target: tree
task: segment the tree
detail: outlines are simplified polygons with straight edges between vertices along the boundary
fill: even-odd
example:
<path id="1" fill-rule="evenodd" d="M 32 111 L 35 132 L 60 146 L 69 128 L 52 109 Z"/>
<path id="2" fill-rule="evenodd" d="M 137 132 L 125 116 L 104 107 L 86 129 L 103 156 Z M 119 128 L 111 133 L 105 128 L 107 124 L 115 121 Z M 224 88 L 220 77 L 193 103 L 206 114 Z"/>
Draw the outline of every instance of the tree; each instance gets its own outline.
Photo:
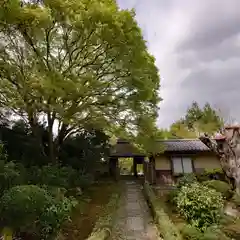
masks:
<path id="1" fill-rule="evenodd" d="M 139 120 L 143 115 L 148 116 L 149 121 L 155 121 L 157 114 L 157 105 L 160 99 L 158 95 L 159 83 L 159 77 L 154 58 L 148 53 L 142 34 L 134 18 L 134 11 L 119 10 L 114 0 L 51 0 L 35 1 L 1 0 L 0 17 L 0 99 L 1 107 L 10 110 L 28 122 L 42 149 L 45 153 L 42 141 L 41 130 L 38 125 L 44 121 L 47 127 L 49 154 L 51 160 L 56 161 L 58 153 L 64 141 L 73 134 L 85 128 L 103 129 L 107 132 L 113 134 L 125 133 L 129 137 L 140 131 L 145 133 L 150 131 L 145 127 L 140 130 Z M 54 126 L 56 126 L 57 132 L 54 137 Z"/>
<path id="2" fill-rule="evenodd" d="M 235 126 L 231 125 L 233 126 L 228 126 L 224 128 L 224 129 L 221 136 L 221 134 L 217 135 L 215 139 L 213 139 L 207 136 L 207 135 L 200 137 L 200 140 L 207 146 L 211 149 L 219 156 L 221 165 L 224 172 L 230 183 L 232 183 L 233 188 L 236 189 L 236 194 L 240 195 L 240 144 L 240 126 L 236 125 Z"/>
<path id="3" fill-rule="evenodd" d="M 189 129 L 184 120 L 180 120 L 178 121 L 177 121 L 171 125 L 170 130 L 171 136 L 169 138 L 175 139 L 182 138 L 196 138 L 196 136 L 195 132 L 194 132 L 190 130 Z"/>
<path id="4" fill-rule="evenodd" d="M 218 131 L 223 125 L 223 122 L 221 118 L 218 114 L 217 110 L 216 110 L 208 103 L 205 104 L 203 108 L 200 108 L 197 102 L 193 102 L 193 103 L 190 108 L 188 108 L 185 118 L 185 122 L 187 126 L 190 130 L 195 132 L 197 136 L 199 136 L 203 133 L 208 133 L 206 134 L 212 135 Z"/>
<path id="5" fill-rule="evenodd" d="M 212 107 L 209 103 L 207 103 L 202 107 L 204 108 L 200 108 L 197 102 L 193 102 L 191 106 L 187 109 L 185 116 L 181 119 L 172 124 L 170 127 L 171 138 L 196 138 L 200 136 L 204 133 L 206 133 L 210 135 L 213 135 L 220 130 L 223 126 L 224 121 L 222 119 L 219 115 L 217 110 Z"/>

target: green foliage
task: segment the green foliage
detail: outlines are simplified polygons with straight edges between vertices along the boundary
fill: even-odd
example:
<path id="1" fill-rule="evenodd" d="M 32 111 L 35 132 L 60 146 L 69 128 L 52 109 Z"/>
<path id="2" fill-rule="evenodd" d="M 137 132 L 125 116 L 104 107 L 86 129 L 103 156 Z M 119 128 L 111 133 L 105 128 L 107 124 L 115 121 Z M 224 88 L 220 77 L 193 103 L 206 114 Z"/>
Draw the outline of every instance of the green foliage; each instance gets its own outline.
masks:
<path id="1" fill-rule="evenodd" d="M 53 204 L 47 207 L 42 213 L 40 217 L 41 233 L 41 237 L 44 239 L 55 239 L 55 238 L 59 231 L 63 223 L 70 220 L 70 215 L 72 211 L 72 209 L 76 206 L 78 202 L 73 198 L 69 198 L 63 197 L 59 199 L 54 199 Z"/>
<path id="2" fill-rule="evenodd" d="M 195 138 L 199 137 L 200 134 L 205 133 L 212 135 L 221 129 L 223 125 L 223 121 L 221 117 L 219 115 L 217 110 L 212 107 L 209 103 L 206 103 L 201 109 L 197 102 L 193 102 L 191 106 L 188 109 L 185 116 L 181 119 L 177 121 L 170 127 L 170 131 L 172 135 L 172 138 Z"/>
<path id="3" fill-rule="evenodd" d="M 215 169 L 210 169 L 212 170 L 205 169 L 203 173 L 201 173 L 197 174 L 197 177 L 200 182 L 201 182 L 214 179 L 219 180 L 224 180 L 225 177 L 224 176 L 223 170 L 219 168 Z"/>
<path id="4" fill-rule="evenodd" d="M 177 208 L 179 211 L 185 218 L 189 223 L 198 228 L 202 231 L 211 225 L 218 224 L 221 218 L 224 204 L 223 198 L 220 193 L 216 192 L 215 190 L 199 184 L 194 182 L 192 185 L 183 186 L 180 191 L 177 197 Z"/>
<path id="5" fill-rule="evenodd" d="M 184 239 L 189 240 L 230 240 L 217 226 L 213 226 L 208 228 L 203 232 L 200 231 L 200 230 L 193 226 L 188 224 L 189 225 L 185 225 L 181 230 L 181 233 L 184 238 Z"/>
<path id="6" fill-rule="evenodd" d="M 89 174 L 87 174 L 72 168 L 73 167 L 68 167 L 56 165 L 47 165 L 40 168 L 35 167 L 31 168 L 32 172 L 32 174 L 30 174 L 30 182 L 34 183 L 35 184 L 52 187 L 63 188 L 67 189 L 75 187 L 87 188 L 88 187 L 93 183 L 93 176 Z"/>
<path id="7" fill-rule="evenodd" d="M 201 184 L 203 184 L 208 187 L 214 189 L 218 192 L 220 192 L 225 199 L 229 199 L 231 196 L 232 195 L 231 188 L 228 183 L 218 180 L 208 180 L 210 181 L 206 181 Z"/>
<path id="8" fill-rule="evenodd" d="M 177 121 L 170 126 L 170 130 L 171 136 L 170 138 L 182 138 L 195 139 L 197 136 L 195 132 L 189 130 L 184 121 L 184 120 L 180 119 L 182 120 Z"/>
<path id="9" fill-rule="evenodd" d="M 58 199 L 53 197 L 49 195 L 47 191 L 39 187 L 32 185 L 23 185 L 14 187 L 5 192 L 1 199 L 0 203 L 0 218 L 2 227 L 9 227 L 11 228 L 20 235 L 29 235 L 37 239 L 50 239 L 55 236 L 59 230 L 61 225 L 64 221 L 69 219 L 70 213 L 72 209 L 77 203 L 75 200 L 64 198 Z"/>
<path id="10" fill-rule="evenodd" d="M 179 178 L 177 184 L 177 188 L 180 188 L 184 186 L 190 185 L 195 182 L 197 181 L 197 179 L 194 173 L 188 173 L 190 174 L 185 174 Z"/>
<path id="11" fill-rule="evenodd" d="M 51 205 L 52 199 L 45 190 L 33 185 L 24 185 L 20 186 L 17 186 L 10 189 L 4 193 L 1 199 L 0 210 L 1 224 L 6 226 L 11 227 L 15 230 L 20 229 L 20 231 L 34 231 L 36 228 L 35 224 L 37 224 L 37 220 L 47 207 Z"/>
<path id="12" fill-rule="evenodd" d="M 148 202 L 154 214 L 158 229 L 162 236 L 164 240 L 181 240 L 182 238 L 177 228 L 173 223 L 167 214 L 164 210 L 164 208 L 163 204 L 160 199 L 157 198 L 153 191 L 148 183 L 144 183 L 144 191 Z"/>
<path id="13" fill-rule="evenodd" d="M 201 239 L 203 234 L 200 230 L 193 226 L 189 224 L 187 224 L 182 227 L 184 228 L 181 228 L 181 233 L 184 239 L 187 240 L 199 240 Z"/>
<path id="14" fill-rule="evenodd" d="M 0 190 L 1 194 L 4 190 L 11 188 L 10 187 L 20 184 L 21 184 L 21 177 L 20 173 L 16 167 L 15 163 L 11 162 L 5 163 L 4 161 L 0 161 Z"/>
<path id="15" fill-rule="evenodd" d="M 115 223 L 115 221 L 118 216 L 116 215 L 118 208 L 120 197 L 120 189 L 118 189 L 111 197 L 109 202 L 108 203 L 104 208 L 103 212 L 97 221 L 91 234 L 88 238 L 88 240 L 108 239 L 110 237 L 112 228 Z M 105 237 L 100 237 L 103 236 Z"/>
<path id="16" fill-rule="evenodd" d="M 173 189 L 168 193 L 167 198 L 167 200 L 170 204 L 175 205 L 176 203 L 177 196 L 178 194 L 180 189 Z"/>
<path id="17" fill-rule="evenodd" d="M 79 130 L 86 129 L 92 126 L 97 129 L 103 129 L 110 133 L 117 133 L 122 132 L 131 136 L 139 130 L 147 135 L 150 131 L 147 126 L 155 125 L 159 100 L 158 92 L 160 85 L 160 80 L 154 57 L 149 54 L 140 29 L 134 17 L 134 11 L 120 10 L 114 0 L 90 1 L 63 0 L 55 1 L 30 1 L 8 0 L 0 10 L 0 31 L 1 35 L 0 56 L 0 73 L 1 103 L 4 108 L 11 109 L 20 114 L 26 114 L 32 131 L 36 138 L 42 151 L 50 157 L 52 161 L 56 160 L 53 149 L 58 152 L 60 145 L 66 138 Z M 46 131 L 48 139 L 47 152 L 42 141 L 42 133 L 37 126 L 43 116 L 46 116 Z M 53 138 L 53 126 L 58 120 L 59 126 L 56 138 Z M 140 120 L 146 114 L 149 125 L 139 124 Z"/>

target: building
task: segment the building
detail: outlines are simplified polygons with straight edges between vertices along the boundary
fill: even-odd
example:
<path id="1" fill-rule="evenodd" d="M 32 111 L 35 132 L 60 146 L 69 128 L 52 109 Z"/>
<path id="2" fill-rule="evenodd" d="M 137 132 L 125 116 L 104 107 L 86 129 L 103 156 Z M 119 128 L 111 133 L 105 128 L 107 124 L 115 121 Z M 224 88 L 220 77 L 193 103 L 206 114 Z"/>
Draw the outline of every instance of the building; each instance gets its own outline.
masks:
<path id="1" fill-rule="evenodd" d="M 117 176 L 118 158 L 123 157 L 132 157 L 133 161 L 133 166 L 135 170 L 137 165 L 138 164 L 143 164 L 144 174 L 145 180 L 152 184 L 170 184 L 174 183 L 178 176 L 185 173 L 199 173 L 205 170 L 210 170 L 218 168 L 221 168 L 219 160 L 215 153 L 210 150 L 204 143 L 197 139 L 175 139 L 171 140 L 164 140 L 158 141 L 159 145 L 159 153 L 151 156 L 145 156 L 141 153 L 128 142 L 123 140 L 117 142 L 117 143 L 111 151 L 109 165 L 111 174 Z"/>
<path id="2" fill-rule="evenodd" d="M 179 175 L 186 173 L 199 173 L 205 170 L 211 170 L 221 168 L 219 160 L 215 153 L 210 150 L 204 143 L 197 139 L 176 139 L 172 140 L 163 140 L 158 142 L 163 146 L 163 151 L 148 159 L 150 160 L 144 162 L 145 166 L 145 179 L 153 184 L 170 184 L 174 182 Z"/>

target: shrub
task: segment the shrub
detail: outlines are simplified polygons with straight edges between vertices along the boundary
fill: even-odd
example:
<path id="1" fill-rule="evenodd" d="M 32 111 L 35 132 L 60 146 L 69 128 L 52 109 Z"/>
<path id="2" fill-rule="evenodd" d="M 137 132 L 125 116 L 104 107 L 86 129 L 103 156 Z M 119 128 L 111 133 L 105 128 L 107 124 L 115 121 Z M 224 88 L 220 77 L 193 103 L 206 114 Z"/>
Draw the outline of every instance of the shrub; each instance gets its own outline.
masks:
<path id="1" fill-rule="evenodd" d="M 183 186 L 179 192 L 177 199 L 177 208 L 179 211 L 185 218 L 189 223 L 195 226 L 201 230 L 205 229 L 209 226 L 213 224 L 218 224 L 221 218 L 224 202 L 221 194 L 216 191 L 205 186 L 201 185 L 197 183 L 193 183 L 192 185 Z"/>
<path id="2" fill-rule="evenodd" d="M 71 177 L 71 186 L 76 187 L 82 187 L 80 188 L 85 189 L 89 187 L 93 184 L 94 180 L 94 179 L 93 175 L 89 174 L 79 171 L 75 171 L 75 172 Z"/>
<path id="3" fill-rule="evenodd" d="M 20 169 L 18 169 L 19 165 L 18 167 L 14 162 L 10 162 L 6 163 L 4 161 L 0 161 L 0 192 L 3 193 L 3 191 L 8 189 L 14 186 L 24 183 L 24 173 L 23 171 L 21 174 Z"/>
<path id="4" fill-rule="evenodd" d="M 181 177 L 179 179 L 177 183 L 177 188 L 181 188 L 183 186 L 191 184 L 197 181 L 197 179 L 195 175 L 196 174 L 190 173 L 189 174 L 185 174 Z"/>
<path id="5" fill-rule="evenodd" d="M 52 199 L 45 190 L 33 185 L 23 185 L 21 186 L 17 186 L 10 189 L 5 192 L 1 199 L 0 203 L 0 213 L 1 225 L 4 226 L 13 228 L 15 230 L 24 231 L 22 232 L 34 231 L 36 228 L 36 224 L 39 217 L 44 211 L 46 208 L 52 204 Z"/>
<path id="6" fill-rule="evenodd" d="M 61 226 L 65 221 L 70 220 L 70 215 L 73 208 L 77 205 L 77 201 L 73 198 L 69 198 L 63 197 L 63 198 L 54 200 L 52 205 L 48 206 L 45 210 L 41 215 L 40 218 L 40 222 L 39 220 L 41 230 L 40 233 L 41 239 L 55 239 L 55 238 L 59 231 L 61 227 Z"/>
<path id="7" fill-rule="evenodd" d="M 60 187 L 65 188 L 69 188 L 71 176 L 73 175 L 75 170 L 70 167 L 61 167 L 57 165 L 46 165 L 48 166 L 44 166 L 38 170 L 38 176 L 36 184 L 52 186 Z"/>
<path id="8" fill-rule="evenodd" d="M 204 181 L 203 184 L 208 187 L 214 189 L 218 192 L 220 192 L 224 198 L 229 199 L 232 195 L 231 188 L 228 183 L 218 180 L 210 180 L 208 181 Z"/>
<path id="9" fill-rule="evenodd" d="M 48 165 L 38 169 L 40 168 L 33 167 L 31 168 L 32 174 L 30 174 L 29 179 L 31 183 L 41 185 L 39 186 L 44 186 L 44 185 L 67 189 L 75 187 L 87 188 L 88 187 L 93 183 L 93 179 L 92 175 L 88 174 L 85 174 L 76 170 L 71 167 L 60 166 L 56 165 Z"/>
<path id="10" fill-rule="evenodd" d="M 167 198 L 167 200 L 170 204 L 175 205 L 176 203 L 177 196 L 179 192 L 179 189 L 173 189 L 168 193 Z"/>
<path id="11" fill-rule="evenodd" d="M 217 169 L 208 170 L 204 170 L 204 172 L 199 174 L 197 174 L 197 179 L 201 182 L 211 180 L 224 180 L 225 178 L 224 174 L 221 168 L 217 168 Z"/>
<path id="12" fill-rule="evenodd" d="M 23 185 L 14 187 L 6 191 L 2 197 L 0 203 L 0 222 L 2 227 L 10 227 L 16 233 L 21 237 L 26 235 L 32 238 L 37 239 L 49 239 L 55 236 L 59 230 L 62 223 L 69 218 L 72 207 L 75 206 L 76 202 L 75 200 L 64 198 L 59 199 L 55 199 L 51 196 L 50 196 L 46 190 L 34 185 Z"/>

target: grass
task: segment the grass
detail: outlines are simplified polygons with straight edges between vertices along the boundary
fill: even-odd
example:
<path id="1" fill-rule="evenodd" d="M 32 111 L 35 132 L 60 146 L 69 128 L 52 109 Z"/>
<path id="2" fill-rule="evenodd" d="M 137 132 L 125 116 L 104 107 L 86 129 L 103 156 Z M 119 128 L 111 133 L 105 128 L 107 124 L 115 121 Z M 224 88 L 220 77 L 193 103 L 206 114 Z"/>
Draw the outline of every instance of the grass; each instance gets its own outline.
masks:
<path id="1" fill-rule="evenodd" d="M 67 222 L 63 227 L 62 232 L 62 237 L 59 239 L 70 240 L 83 240 L 87 238 L 92 231 L 94 227 L 96 222 L 103 211 L 104 207 L 109 201 L 110 197 L 116 188 L 116 183 L 107 181 L 103 181 L 96 184 L 91 187 L 84 195 L 80 197 L 78 206 L 77 206 L 72 215 L 71 222 Z"/>
<path id="2" fill-rule="evenodd" d="M 161 201 L 165 204 L 163 204 L 164 210 L 169 216 L 172 221 L 178 228 L 179 230 L 185 223 L 186 225 L 186 222 L 182 216 L 178 213 L 176 209 L 168 200 L 168 195 L 170 190 L 165 190 L 159 191 L 161 190 L 155 190 L 155 193 L 158 198 L 162 200 Z"/>

